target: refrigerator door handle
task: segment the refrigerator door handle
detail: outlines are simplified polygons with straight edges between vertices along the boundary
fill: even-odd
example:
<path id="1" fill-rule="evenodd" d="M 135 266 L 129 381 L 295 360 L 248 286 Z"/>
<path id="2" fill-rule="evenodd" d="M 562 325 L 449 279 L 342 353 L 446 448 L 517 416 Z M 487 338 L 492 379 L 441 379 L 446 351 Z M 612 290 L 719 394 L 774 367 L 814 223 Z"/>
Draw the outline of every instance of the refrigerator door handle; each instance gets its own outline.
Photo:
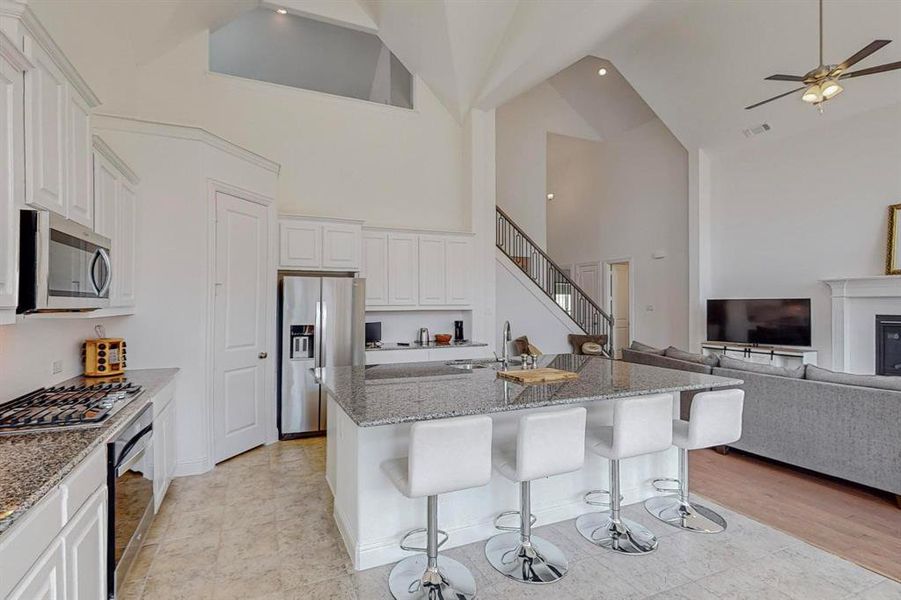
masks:
<path id="1" fill-rule="evenodd" d="M 321 347 L 324 334 L 322 312 L 322 301 L 317 301 L 315 306 L 314 345 L 313 351 L 314 361 L 314 366 L 318 368 L 324 366 L 322 363 L 322 358 Z"/>
<path id="2" fill-rule="evenodd" d="M 325 346 L 328 340 L 327 333 L 329 324 L 328 323 L 328 308 L 327 304 L 323 303 L 321 305 L 321 316 L 320 314 L 322 335 L 321 337 L 322 343 L 320 346 L 320 359 L 321 367 L 327 367 L 327 352 Z"/>

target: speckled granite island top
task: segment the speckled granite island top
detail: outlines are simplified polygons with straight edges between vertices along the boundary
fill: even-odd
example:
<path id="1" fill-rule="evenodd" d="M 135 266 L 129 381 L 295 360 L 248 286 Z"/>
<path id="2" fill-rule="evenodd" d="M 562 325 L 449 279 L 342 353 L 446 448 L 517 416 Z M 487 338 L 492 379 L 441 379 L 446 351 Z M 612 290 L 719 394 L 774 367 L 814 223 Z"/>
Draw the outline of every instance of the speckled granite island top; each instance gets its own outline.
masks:
<path id="1" fill-rule="evenodd" d="M 657 393 L 706 389 L 742 385 L 742 380 L 675 370 L 581 355 L 562 354 L 539 356 L 539 366 L 579 372 L 579 379 L 561 383 L 524 386 L 498 378 L 493 363 L 474 361 L 475 369 L 461 369 L 458 364 L 435 362 L 328 368 L 319 372 L 319 379 L 339 405 L 357 425 L 363 427 L 395 424 L 458 416 L 493 413 Z"/>
<path id="2" fill-rule="evenodd" d="M 142 386 L 143 392 L 117 413 L 97 427 L 41 432 L 0 435 L 0 535 L 29 509 L 51 491 L 83 460 L 95 449 L 108 441 L 164 387 L 177 375 L 178 368 L 162 369 L 130 370 L 122 377 L 100 379 L 77 377 L 63 382 L 59 385 L 89 384 L 112 380 L 117 381 L 125 380 Z"/>

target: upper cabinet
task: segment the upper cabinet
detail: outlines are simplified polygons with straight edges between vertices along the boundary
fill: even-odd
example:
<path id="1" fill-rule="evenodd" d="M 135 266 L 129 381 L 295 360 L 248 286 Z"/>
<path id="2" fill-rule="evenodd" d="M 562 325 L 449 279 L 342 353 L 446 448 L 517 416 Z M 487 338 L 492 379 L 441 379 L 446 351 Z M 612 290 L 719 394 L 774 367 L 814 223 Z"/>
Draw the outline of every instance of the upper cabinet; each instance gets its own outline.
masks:
<path id="1" fill-rule="evenodd" d="M 136 293 L 137 243 L 138 239 L 137 222 L 138 209 L 137 188 L 140 181 L 134 172 L 99 135 L 92 138 L 92 197 L 94 231 L 111 239 L 112 277 L 110 307 L 130 307 L 135 305 Z"/>
<path id="2" fill-rule="evenodd" d="M 17 302 L 18 272 L 18 211 L 25 198 L 24 153 L 24 118 L 23 97 L 24 73 L 31 69 L 31 63 L 5 35 L 0 32 L 0 181 L 4 182 L 0 187 L 0 325 L 14 322 Z"/>
<path id="3" fill-rule="evenodd" d="M 100 101 L 42 27 L 35 25 L 22 31 L 24 53 L 35 67 L 25 73 L 24 86 L 26 177 L 26 204 L 34 208 L 48 210 L 86 226 L 94 227 L 94 220 L 91 124 L 91 111 Z"/>
<path id="4" fill-rule="evenodd" d="M 472 305 L 472 283 L 470 274 L 472 259 L 472 238 L 471 234 L 439 233 L 419 233 L 397 230 L 366 229 L 363 234 L 363 275 L 366 279 L 366 302 L 369 309 L 394 310 L 451 307 L 457 308 Z"/>
<path id="5" fill-rule="evenodd" d="M 303 217 L 282 216 L 279 220 L 279 267 L 283 269 L 293 269 L 354 272 L 361 270 L 362 227 L 359 221 L 323 219 Z"/>

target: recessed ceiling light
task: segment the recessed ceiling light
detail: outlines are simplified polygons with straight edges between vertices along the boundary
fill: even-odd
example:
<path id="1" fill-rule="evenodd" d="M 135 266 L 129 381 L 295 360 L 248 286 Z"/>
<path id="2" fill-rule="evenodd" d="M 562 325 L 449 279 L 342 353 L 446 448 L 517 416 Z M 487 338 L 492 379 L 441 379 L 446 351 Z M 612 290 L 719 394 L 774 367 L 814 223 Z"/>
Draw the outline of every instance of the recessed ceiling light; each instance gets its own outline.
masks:
<path id="1" fill-rule="evenodd" d="M 554 199 L 555 197 L 554 193 L 548 193 L 547 196 L 547 200 L 550 201 Z"/>
<path id="2" fill-rule="evenodd" d="M 607 74 L 607 69 L 602 67 L 598 70 L 598 74 L 599 76 L 603 76 Z"/>
<path id="3" fill-rule="evenodd" d="M 283 8 L 279 8 L 275 11 L 279 14 L 283 15 L 287 14 L 287 10 Z"/>

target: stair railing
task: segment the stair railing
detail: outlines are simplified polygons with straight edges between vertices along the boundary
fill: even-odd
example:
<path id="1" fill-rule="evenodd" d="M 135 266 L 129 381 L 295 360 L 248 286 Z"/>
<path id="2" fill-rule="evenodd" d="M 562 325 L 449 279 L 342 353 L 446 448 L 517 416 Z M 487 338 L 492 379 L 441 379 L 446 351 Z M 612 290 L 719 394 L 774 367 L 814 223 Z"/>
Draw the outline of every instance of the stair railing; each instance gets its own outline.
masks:
<path id="1" fill-rule="evenodd" d="M 606 342 L 603 347 L 608 356 L 612 356 L 612 318 L 592 300 L 590 296 L 583 290 L 520 228 L 511 219 L 503 210 L 496 207 L 496 246 L 509 258 L 588 335 L 607 335 Z"/>

